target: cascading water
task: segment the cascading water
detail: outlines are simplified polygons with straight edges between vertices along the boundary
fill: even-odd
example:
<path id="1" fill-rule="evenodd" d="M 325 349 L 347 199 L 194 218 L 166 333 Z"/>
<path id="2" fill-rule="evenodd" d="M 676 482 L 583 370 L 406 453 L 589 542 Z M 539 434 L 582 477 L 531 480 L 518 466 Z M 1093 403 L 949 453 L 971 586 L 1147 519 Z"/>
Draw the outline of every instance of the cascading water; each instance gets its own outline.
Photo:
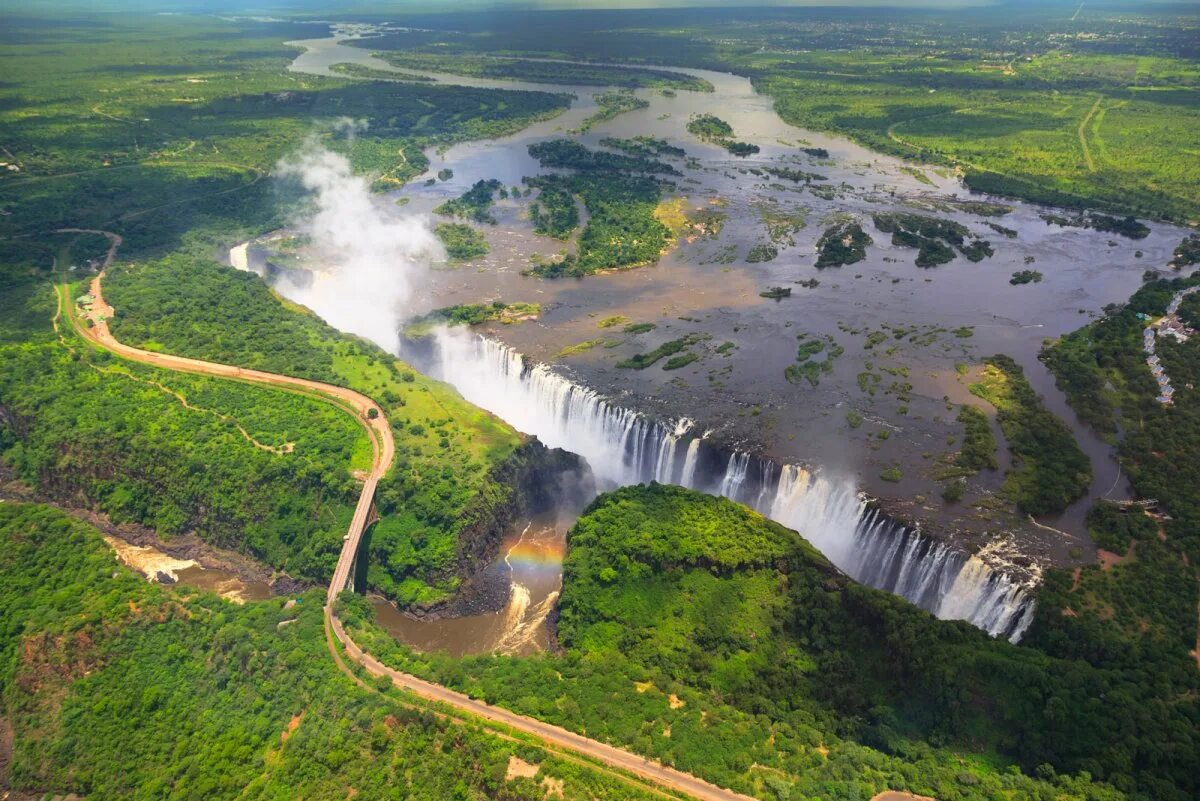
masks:
<path id="1" fill-rule="evenodd" d="M 994 566 L 989 548 L 970 556 L 896 522 L 869 505 L 849 482 L 838 481 L 795 465 L 782 465 L 746 453 L 721 451 L 693 434 L 689 419 L 668 426 L 606 401 L 597 392 L 572 382 L 543 364 L 534 364 L 500 342 L 453 328 L 435 333 L 431 371 L 454 386 L 469 401 L 501 417 L 517 429 L 536 436 L 547 446 L 571 450 L 587 460 L 601 485 L 615 486 L 652 481 L 676 484 L 724 496 L 747 505 L 778 522 L 800 532 L 850 577 L 867 585 L 899 595 L 943 619 L 963 619 L 991 633 L 1018 641 L 1032 620 L 1033 602 L 1029 587 Z"/>

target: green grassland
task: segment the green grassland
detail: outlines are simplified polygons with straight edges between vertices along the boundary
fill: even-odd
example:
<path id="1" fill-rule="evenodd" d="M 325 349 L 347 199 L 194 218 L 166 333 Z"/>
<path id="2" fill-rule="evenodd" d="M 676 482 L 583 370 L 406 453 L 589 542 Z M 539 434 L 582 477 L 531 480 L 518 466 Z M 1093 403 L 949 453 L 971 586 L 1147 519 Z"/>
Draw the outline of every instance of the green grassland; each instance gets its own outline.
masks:
<path id="1" fill-rule="evenodd" d="M 564 800 L 660 798 L 529 743 L 433 714 L 400 692 L 359 684 L 338 670 L 326 646 L 322 620 L 322 591 L 309 592 L 288 608 L 283 599 L 237 606 L 209 594 L 151 584 L 118 564 L 96 530 L 45 506 L 5 503 L 0 510 L 0 722 L 11 735 L 11 759 L 0 763 L 0 784 L 23 797 L 66 796 L 113 799 L 161 798 L 182 801 L 300 798 L 399 798 L 421 801 L 504 799 L 538 801 L 546 796 L 545 777 L 561 780 Z M 541 767 L 537 777 L 505 780 L 511 755 Z"/>
<path id="2" fill-rule="evenodd" d="M 865 799 L 888 787 L 948 799 L 1037 798 L 1188 798 L 1194 769 L 1195 674 L 1184 651 L 1175 651 L 1154 666 L 1160 681 L 1145 682 L 1149 661 L 1099 667 L 996 640 L 963 623 L 938 621 L 900 599 L 850 582 L 796 534 L 732 502 L 674 487 L 654 485 L 624 488 L 597 499 L 568 535 L 556 653 L 525 658 L 483 656 L 458 660 L 412 653 L 372 624 L 369 605 L 348 604 L 345 617 L 374 655 L 485 699 L 608 740 L 764 799 Z"/>
<path id="3" fill-rule="evenodd" d="M 376 588 L 403 602 L 431 602 L 441 599 L 458 584 L 460 535 L 482 525 L 507 501 L 512 488 L 494 479 L 493 471 L 515 454 L 522 437 L 495 418 L 462 400 L 450 387 L 422 376 L 375 345 L 339 333 L 305 310 L 281 303 L 258 277 L 221 267 L 202 259 L 177 255 L 160 260 L 117 267 L 106 282 L 106 297 L 118 312 L 111 324 L 114 335 L 131 345 L 150 346 L 169 352 L 324 381 L 356 389 L 380 402 L 392 425 L 397 454 L 394 470 L 381 482 L 377 499 L 383 518 L 371 535 L 369 580 Z"/>

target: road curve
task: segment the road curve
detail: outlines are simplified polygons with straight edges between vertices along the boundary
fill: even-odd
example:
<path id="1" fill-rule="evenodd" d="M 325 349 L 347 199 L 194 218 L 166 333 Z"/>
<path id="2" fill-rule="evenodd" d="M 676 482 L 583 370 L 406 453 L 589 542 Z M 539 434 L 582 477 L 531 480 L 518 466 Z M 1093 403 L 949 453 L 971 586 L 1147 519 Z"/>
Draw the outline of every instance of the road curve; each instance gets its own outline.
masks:
<path id="1" fill-rule="evenodd" d="M 467 713 L 535 737 L 553 748 L 567 750 L 636 776 L 658 786 L 687 794 L 701 801 L 755 801 L 750 797 L 725 789 L 685 773 L 553 725 L 488 704 L 442 686 L 387 667 L 355 644 L 333 612 L 335 598 L 347 585 L 363 531 L 368 520 L 378 480 L 389 470 L 395 454 L 391 429 L 382 410 L 373 400 L 353 390 L 306 379 L 138 349 L 119 342 L 112 334 L 106 321 L 114 314 L 102 297 L 102 272 L 91 281 L 92 308 L 87 314 L 91 326 L 83 325 L 71 307 L 69 293 L 60 290 L 60 303 L 69 304 L 65 311 L 75 330 L 89 341 L 124 358 L 170 370 L 235 379 L 298 391 L 319 397 L 353 413 L 370 434 L 374 451 L 372 468 L 366 478 L 328 591 L 325 612 L 326 623 L 348 655 L 374 676 L 388 676 L 392 684 L 429 701 L 445 704 Z"/>

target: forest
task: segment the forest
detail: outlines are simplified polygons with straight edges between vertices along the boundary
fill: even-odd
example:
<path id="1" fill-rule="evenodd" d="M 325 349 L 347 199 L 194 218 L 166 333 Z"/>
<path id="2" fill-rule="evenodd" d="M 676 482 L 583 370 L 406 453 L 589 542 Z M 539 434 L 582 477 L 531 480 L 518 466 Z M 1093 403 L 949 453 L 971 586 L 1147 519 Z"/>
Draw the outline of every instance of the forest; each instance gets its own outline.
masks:
<path id="1" fill-rule="evenodd" d="M 966 227 L 954 221 L 908 213 L 892 212 L 873 214 L 873 222 L 879 231 L 892 234 L 892 244 L 899 246 L 918 249 L 918 254 L 915 262 L 918 267 L 933 267 L 950 262 L 955 258 L 955 248 L 974 263 L 993 255 L 992 246 L 985 240 L 975 240 L 968 244 L 964 239 L 970 234 Z"/>
<path id="2" fill-rule="evenodd" d="M 1158 390 L 1142 351 L 1142 333 L 1149 319 L 1163 314 L 1176 291 L 1200 284 L 1200 276 L 1184 278 L 1159 278 L 1147 282 L 1124 304 L 1108 310 L 1104 317 L 1047 345 L 1041 356 L 1079 417 L 1104 436 L 1125 430 L 1117 448 L 1123 468 L 1127 471 L 1139 496 L 1157 500 L 1171 517 L 1162 521 L 1169 546 L 1185 555 L 1194 564 L 1200 562 L 1200 503 L 1195 490 L 1200 472 L 1200 457 L 1194 444 L 1200 433 L 1200 398 L 1182 384 L 1171 405 L 1165 406 L 1155 400 Z M 1193 337 L 1183 344 L 1161 338 L 1156 347 L 1168 376 L 1193 384 L 1200 375 L 1200 339 Z"/>
<path id="3" fill-rule="evenodd" d="M 457 198 L 447 201 L 436 208 L 435 213 L 447 216 L 468 219 L 477 223 L 496 224 L 491 212 L 497 192 L 504 189 L 500 181 L 493 179 L 481 179 Z"/>
<path id="4" fill-rule="evenodd" d="M 155 585 L 118 564 L 95 528 L 41 505 L 0 503 L 0 708 L 0 721 L 12 724 L 11 761 L 0 762 L 0 784 L 15 793 L 113 799 L 154 797 L 183 801 L 342 797 L 350 786 L 363 798 L 401 797 L 415 801 L 542 801 L 551 785 L 568 801 L 660 798 L 621 779 L 512 736 L 433 711 L 411 697 L 340 672 L 325 642 L 321 591 L 238 606 L 210 594 Z M 539 768 L 534 777 L 506 777 L 513 756 Z"/>
<path id="5" fill-rule="evenodd" d="M 458 545 L 461 533 L 475 528 L 504 506 L 513 488 L 494 478 L 521 445 L 521 437 L 492 416 L 466 403 L 452 390 L 421 375 L 371 343 L 337 332 L 308 312 L 281 304 L 257 276 L 218 266 L 205 258 L 177 255 L 152 262 L 118 266 L 105 281 L 106 298 L 120 311 L 111 326 L 115 336 L 132 345 L 345 385 L 373 397 L 386 410 L 398 451 L 393 471 L 381 482 L 377 502 L 383 518 L 364 547 L 372 554 L 369 583 L 388 596 L 407 603 L 433 603 L 448 596 L 468 568 Z"/>
<path id="6" fill-rule="evenodd" d="M 1005 476 L 1004 489 L 1022 510 L 1033 516 L 1060 512 L 1084 493 L 1091 482 L 1092 470 L 1089 459 L 1079 447 L 1068 426 L 1046 409 L 1029 384 L 1020 365 L 1007 355 L 988 356 L 980 381 L 970 384 L 970 392 L 996 407 L 998 420 L 1015 463 Z"/>
<path id="7" fill-rule="evenodd" d="M 745 157 L 759 152 L 759 146 L 738 141 L 733 138 L 734 132 L 728 122 L 710 114 L 700 114 L 687 122 L 687 131 L 703 141 L 721 146 L 735 156 Z"/>
<path id="8" fill-rule="evenodd" d="M 489 252 L 489 245 L 483 234 L 469 225 L 461 223 L 439 223 L 434 227 L 434 232 L 445 248 L 450 263 L 458 263 L 470 261 L 485 255 Z"/>
<path id="9" fill-rule="evenodd" d="M 872 244 L 872 238 L 865 232 L 857 221 L 846 221 L 829 226 L 823 233 L 817 244 L 818 256 L 815 266 L 821 269 L 832 267 L 838 267 L 855 263 L 865 258 L 867 245 Z"/>
<path id="10" fill-rule="evenodd" d="M 746 74 L 788 121 L 928 164 L 919 170 L 976 189 L 1065 206 L 1042 219 L 1158 247 L 1162 229 L 1137 219 L 1200 220 L 1196 16 L 1161 8 L 1088 8 L 1077 21 L 1032 5 L 1018 22 L 994 9 L 860 11 L 838 8 L 468 14 L 405 13 L 404 27 L 355 43 L 404 68 L 553 84 L 533 92 L 461 87 L 344 64 L 326 78 L 288 71 L 298 40 L 328 34 L 328 24 L 270 18 L 154 15 L 5 16 L 0 112 L 0 460 L 43 499 L 172 536 L 192 532 L 314 586 L 330 576 L 371 450 L 362 429 L 345 415 L 312 397 L 132 365 L 87 345 L 56 312 L 55 278 L 72 301 L 108 248 L 103 235 L 57 228 L 118 230 L 125 241 L 105 280 L 115 336 L 131 345 L 346 385 L 377 399 L 392 425 L 398 457 L 375 495 L 379 518 L 363 540 L 364 585 L 407 608 L 438 609 L 493 555 L 526 481 L 547 492 L 545 449 L 379 347 L 336 331 L 253 276 L 218 264 L 229 246 L 296 221 L 298 190 L 269 176 L 305 140 L 345 156 L 376 191 L 399 189 L 430 166 L 423 151 L 512 134 L 569 108 L 568 86 L 624 87 L 599 94 L 591 126 L 676 92 L 713 90 L 705 79 L 656 67 L 679 64 Z M 1019 647 L 847 580 L 798 533 L 725 500 L 655 483 L 602 494 L 570 529 L 550 651 L 529 657 L 418 654 L 381 629 L 367 598 L 344 592 L 337 608 L 358 641 L 384 662 L 524 714 L 545 719 L 768 801 L 864 801 L 887 789 L 954 801 L 1186 801 L 1200 794 L 1200 675 L 1195 658 L 1200 558 L 1200 336 L 1156 346 L 1179 392 L 1161 404 L 1141 347 L 1144 326 L 1199 277 L 1149 272 L 1136 295 L 1043 348 L 1042 357 L 1080 418 L 1113 443 L 1142 506 L 1099 501 L 1086 516 L 1099 561 L 1045 570 L 1034 621 Z M 239 606 L 206 593 L 150 583 L 120 565 L 91 526 L 47 505 L 0 502 L 0 787 L 37 797 L 225 799 L 343 797 L 509 801 L 660 798 L 605 771 L 470 720 L 445 717 L 386 685 L 341 672 L 325 642 L 318 590 Z M 548 172 L 524 179 L 533 231 L 562 241 L 562 259 L 531 264 L 535 277 L 580 276 L 653 264 L 687 231 L 714 238 L 735 203 L 685 215 L 683 191 L 702 204 L 702 183 L 682 174 L 684 151 L 660 138 L 537 141 L 528 152 Z M 1002 490 L 1024 513 L 1052 516 L 1086 493 L 1092 468 L 1067 427 L 1046 409 L 1014 359 L 989 356 L 970 392 L 992 406 L 1013 460 Z M 952 221 L 911 213 L 877 213 L 874 226 L 926 267 L 993 256 L 993 246 Z M 442 206 L 436 232 L 453 263 L 483 257 L 500 180 L 482 180 Z M 667 332 L 670 339 L 607 365 L 626 378 L 640 369 L 685 388 L 679 368 L 744 345 Z M 944 400 L 963 428 L 942 498 L 957 503 L 966 476 L 999 466 L 988 414 Z M 543 306 L 478 293 L 414 322 L 408 337 L 448 324 L 499 326 L 536 319 Z M 804 209 L 755 208 L 771 242 L 738 241 L 727 257 L 785 270 Z M 830 337 L 786 334 L 787 381 L 815 386 L 844 350 Z M 873 240 L 858 221 L 822 216 L 817 268 L 861 262 Z M 580 322 L 589 330 L 679 331 L 666 298 L 662 306 Z M 719 117 L 681 113 L 677 125 L 739 157 L 758 152 Z M 792 167 L 740 168 L 780 191 L 835 192 L 823 175 Z M 775 313 L 803 312 L 805 292 L 775 274 L 732 291 L 779 300 Z M 1004 269 L 999 282 L 1015 303 L 1040 291 L 1041 271 Z M 1001 218 L 1010 207 L 982 199 L 947 201 L 954 210 Z M 1200 238 L 1192 234 L 1174 252 L 1175 270 L 1200 262 Z M 570 294 L 600 289 L 589 281 L 546 303 L 547 317 L 571 308 Z M 824 161 L 830 151 L 798 136 L 779 145 Z M 446 275 L 469 293 L 484 262 Z M 513 756 L 540 768 L 533 778 L 508 776 Z M 891 331 L 868 332 L 866 353 L 883 353 Z M 840 409 L 830 420 L 857 429 L 865 413 Z M 1191 297 L 1180 318 L 1200 323 L 1200 296 Z M 559 288 L 528 280 L 530 299 Z M 559 356 L 609 341 L 589 338 Z"/>
<path id="11" fill-rule="evenodd" d="M 569 533 L 558 633 L 563 652 L 525 658 L 482 656 L 458 660 L 410 651 L 372 624 L 370 607 L 356 599 L 345 601 L 344 619 L 379 658 L 483 698 L 617 743 L 764 798 L 864 799 L 887 787 L 940 798 L 1185 799 L 1194 790 L 1196 677 L 1183 652 L 1102 667 L 989 638 L 969 625 L 937 620 L 893 596 L 848 581 L 798 535 L 734 503 L 679 488 L 653 485 L 624 488 L 598 498 Z"/>
<path id="12" fill-rule="evenodd" d="M 62 502 L 101 510 L 116 520 L 146 525 L 166 537 L 191 531 L 217 545 L 236 548 L 299 578 L 322 581 L 332 570 L 357 492 L 349 470 L 368 466 L 371 448 L 362 430 L 343 413 L 311 398 L 125 363 L 91 349 L 64 326 L 62 342 L 51 327 L 55 296 L 49 286 L 38 283 L 0 293 L 4 323 L 0 354 L 6 369 L 0 372 L 0 454 L 29 485 Z"/>
<path id="13" fill-rule="evenodd" d="M 63 227 L 121 229 L 124 256 L 159 255 L 214 235 L 245 238 L 285 223 L 290 207 L 268 176 L 276 163 L 310 136 L 348 157 L 356 171 L 374 176 L 380 187 L 393 188 L 426 169 L 421 148 L 513 133 L 533 121 L 554 116 L 568 107 L 565 95 L 537 92 L 503 92 L 462 87 L 289 75 L 284 69 L 297 52 L 280 42 L 323 33 L 325 26 L 287 22 L 249 25 L 212 16 L 183 19 L 167 15 L 123 15 L 102 25 L 27 18 L 0 47 L 9 67 L 0 90 L 0 121 L 9 153 L 18 154 L 17 171 L 0 170 L 0 236 L 5 272 L 50 269 L 57 241 L 48 231 Z M 348 136 L 343 123 L 349 117 L 365 123 L 365 135 Z"/>
<path id="14" fill-rule="evenodd" d="M 598 108 L 596 112 L 583 121 L 579 128 L 578 133 L 586 133 L 597 124 L 610 120 L 624 113 L 649 107 L 649 102 L 633 95 L 631 90 L 598 93 L 593 96 Z"/>
<path id="15" fill-rule="evenodd" d="M 639 155 L 618 154 L 590 149 L 568 140 L 553 140 L 529 146 L 530 153 L 542 166 L 574 169 L 573 175 L 548 174 L 524 178 L 526 184 L 540 190 L 537 223 L 546 234 L 564 237 L 577 225 L 578 214 L 568 210 L 567 203 L 574 207 L 574 196 L 580 197 L 590 217 L 578 238 L 576 253 L 533 266 L 526 274 L 549 278 L 586 276 L 600 270 L 633 268 L 655 262 L 674 240 L 672 232 L 656 218 L 655 211 L 662 197 L 664 184 L 642 173 L 678 173 L 669 164 Z M 547 212 L 542 211 L 542 203 L 548 203 Z"/>

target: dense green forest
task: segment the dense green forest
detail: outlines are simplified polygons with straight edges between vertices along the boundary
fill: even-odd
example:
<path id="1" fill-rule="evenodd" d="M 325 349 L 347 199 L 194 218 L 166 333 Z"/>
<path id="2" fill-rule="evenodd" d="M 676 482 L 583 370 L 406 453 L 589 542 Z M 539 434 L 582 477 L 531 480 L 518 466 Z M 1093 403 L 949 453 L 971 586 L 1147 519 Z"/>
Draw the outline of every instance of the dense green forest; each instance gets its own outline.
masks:
<path id="1" fill-rule="evenodd" d="M 487 254 L 489 250 L 489 245 L 483 234 L 469 225 L 460 223 L 439 223 L 433 231 L 445 248 L 450 263 L 459 263 L 473 260 Z"/>
<path id="2" fill-rule="evenodd" d="M 1146 317 L 1159 317 L 1177 291 L 1200 283 L 1197 276 L 1147 281 L 1126 304 L 1108 309 L 1104 317 L 1047 345 L 1041 354 L 1079 417 L 1105 435 L 1122 431 L 1117 448 L 1121 466 L 1129 476 L 1138 497 L 1158 502 L 1148 510 L 1101 502 L 1089 512 L 1088 527 L 1098 546 L 1111 552 L 1107 561 L 1075 571 L 1049 570 L 1039 595 L 1039 615 L 1026 640 L 1050 653 L 1106 667 L 1144 670 L 1148 680 L 1178 685 L 1178 670 L 1196 676 L 1195 650 L 1200 590 L 1200 514 L 1196 491 L 1200 465 L 1196 444 L 1200 431 L 1200 402 L 1194 389 L 1181 383 L 1171 406 L 1155 401 L 1158 391 L 1141 349 Z M 1184 345 L 1160 338 L 1156 348 L 1168 374 L 1193 384 L 1200 371 L 1200 343 L 1194 338 Z M 1192 732 L 1200 725 L 1200 717 L 1192 715 Z"/>
<path id="3" fill-rule="evenodd" d="M 578 227 L 580 218 L 578 206 L 568 186 L 550 181 L 539 181 L 540 190 L 536 200 L 530 204 L 530 218 L 533 224 L 535 233 L 560 239 L 566 239 Z"/>
<path id="4" fill-rule="evenodd" d="M 436 208 L 435 213 L 447 216 L 468 219 L 478 223 L 495 224 L 495 220 L 491 213 L 491 209 L 494 204 L 496 193 L 504 189 L 501 182 L 495 179 L 481 179 L 457 198 L 447 201 Z"/>
<path id="5" fill-rule="evenodd" d="M 358 492 L 349 470 L 368 467 L 371 449 L 364 431 L 343 412 L 304 396 L 203 377 L 183 375 L 124 362 L 89 347 L 62 321 L 62 342 L 50 326 L 56 298 L 48 284 L 31 283 L 0 293 L 0 362 L 0 456 L 28 483 L 63 502 L 102 510 L 118 521 L 130 521 L 152 527 L 165 537 L 191 531 L 218 545 L 239 548 L 294 576 L 323 581 L 331 572 Z"/>
<path id="6" fill-rule="evenodd" d="M 703 141 L 721 146 L 736 156 L 743 157 L 754 154 L 759 152 L 759 146 L 733 140 L 734 132 L 731 126 L 725 121 L 711 114 L 700 114 L 687 122 L 687 131 Z"/>
<path id="7" fill-rule="evenodd" d="M 612 119 L 624 113 L 649 107 L 649 101 L 637 97 L 629 90 L 623 91 L 611 91 L 596 94 L 592 97 L 597 105 L 597 111 L 584 120 L 578 129 L 578 133 L 585 133 L 598 124 Z"/>
<path id="8" fill-rule="evenodd" d="M 819 268 L 837 267 L 855 263 L 865 258 L 867 246 L 873 243 L 872 237 L 865 232 L 857 221 L 844 221 L 830 226 L 823 233 L 817 244 L 818 256 L 815 266 Z"/>
<path id="9" fill-rule="evenodd" d="M 587 224 L 579 235 L 576 253 L 531 267 L 528 274 L 551 278 L 568 276 L 581 277 L 600 270 L 633 268 L 655 262 L 674 241 L 672 231 L 658 219 L 655 213 L 663 196 L 664 184 L 644 173 L 679 174 L 672 165 L 641 155 L 629 155 L 589 149 L 570 140 L 552 140 L 529 146 L 530 153 L 544 167 L 568 168 L 574 171 L 571 175 L 548 174 L 525 178 L 527 184 L 540 190 L 536 223 L 540 232 L 563 237 L 577 225 L 578 213 L 568 210 L 568 202 L 574 208 L 574 195 L 581 198 L 589 214 Z"/>
<path id="10" fill-rule="evenodd" d="M 348 602 L 345 617 L 374 654 L 405 669 L 428 675 L 479 697 L 618 743 L 766 799 L 862 799 L 886 788 L 905 789 L 943 799 L 1040 798 L 1190 799 L 1196 772 L 1197 673 L 1185 652 L 1162 653 L 1162 662 L 1138 661 L 1095 667 L 1075 656 L 1059 657 L 992 638 L 965 623 L 938 621 L 900 599 L 850 582 L 795 533 L 729 501 L 674 487 L 654 485 L 625 488 L 597 499 L 569 533 L 558 632 L 562 653 L 523 658 L 483 656 L 459 660 L 410 652 L 373 625 L 368 605 Z"/>
<path id="11" fill-rule="evenodd" d="M 154 798 L 201 801 L 296 798 L 402 798 L 414 801 L 542 801 L 552 780 L 567 800 L 660 798 L 611 776 L 522 741 L 431 712 L 407 695 L 356 683 L 337 668 L 326 646 L 322 620 L 322 591 L 312 591 L 285 603 L 283 599 L 237 606 L 206 593 L 161 587 L 118 565 L 96 530 L 45 506 L 5 503 L 0 508 L 0 731 L 11 732 L 11 762 L 0 760 L 0 786 L 18 793 L 112 799 Z M 540 767 L 535 777 L 505 779 L 511 756 Z"/>
<path id="12" fill-rule="evenodd" d="M 1111 309 L 1103 318 L 1050 344 L 1041 356 L 1056 376 L 1057 383 L 1082 419 L 1102 433 L 1124 432 L 1117 448 L 1122 463 L 1140 497 L 1159 500 L 1171 518 L 1163 521 L 1168 543 L 1200 565 L 1200 499 L 1195 491 L 1200 473 L 1200 454 L 1195 444 L 1200 436 L 1200 399 L 1193 388 L 1200 379 L 1200 338 L 1194 337 L 1184 344 L 1160 337 L 1155 347 L 1167 374 L 1178 388 L 1171 405 L 1165 406 L 1155 400 L 1159 390 L 1146 363 L 1141 341 L 1147 319 L 1162 315 L 1175 292 L 1200 283 L 1200 277 L 1161 279 L 1146 282 L 1125 305 Z"/>
<path id="13" fill-rule="evenodd" d="M 1006 475 L 1003 487 L 1022 510 L 1034 516 L 1060 512 L 1085 492 L 1091 481 L 1092 469 L 1087 455 L 1080 449 L 1068 427 L 1044 407 L 1025 377 L 1022 368 L 1010 356 L 998 355 L 986 358 L 981 380 L 970 385 L 970 392 L 994 406 L 1014 463 Z"/>
<path id="14" fill-rule="evenodd" d="M 915 263 L 919 267 L 934 267 L 952 261 L 956 255 L 956 249 L 974 263 L 994 254 L 990 244 L 985 240 L 975 240 L 968 244 L 966 239 L 970 234 L 966 227 L 955 221 L 908 213 L 892 212 L 873 214 L 873 221 L 879 231 L 892 234 L 892 245 L 917 249 L 918 253 Z"/>
<path id="15" fill-rule="evenodd" d="M 111 325 L 114 335 L 127 344 L 345 385 L 373 397 L 384 408 L 393 429 L 397 453 L 395 467 L 382 482 L 376 499 L 383 517 L 370 538 L 370 583 L 390 596 L 407 603 L 439 601 L 456 587 L 460 576 L 474 566 L 460 549 L 462 535 L 486 524 L 508 501 L 513 488 L 495 477 L 519 446 L 521 437 L 492 416 L 466 403 L 452 389 L 421 375 L 373 344 L 339 333 L 306 311 L 283 304 L 257 276 L 221 267 L 203 258 L 178 254 L 160 260 L 116 267 L 105 283 L 106 297 L 118 312 Z"/>

